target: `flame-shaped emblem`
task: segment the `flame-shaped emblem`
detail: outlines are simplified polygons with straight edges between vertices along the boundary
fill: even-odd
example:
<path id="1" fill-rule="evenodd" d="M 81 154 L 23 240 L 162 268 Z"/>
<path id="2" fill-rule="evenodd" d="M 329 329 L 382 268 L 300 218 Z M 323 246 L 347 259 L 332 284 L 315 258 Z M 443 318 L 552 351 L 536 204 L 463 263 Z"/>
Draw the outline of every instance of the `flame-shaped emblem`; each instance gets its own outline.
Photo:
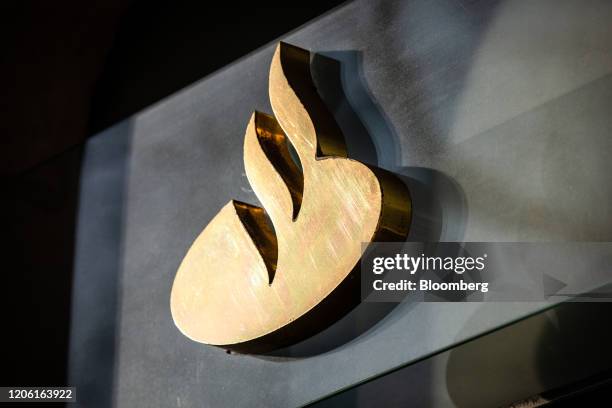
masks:
<path id="1" fill-rule="evenodd" d="M 171 294 L 171 311 L 176 325 L 188 337 L 196 341 L 243 352 L 261 352 L 297 341 L 330 325 L 360 301 L 359 275 L 355 270 L 362 254 L 362 243 L 405 240 L 411 220 L 411 200 L 406 186 L 392 174 L 348 158 L 342 133 L 317 93 L 310 74 L 310 52 L 281 42 L 274 53 L 269 76 L 269 93 L 274 116 L 255 112 L 248 123 L 244 143 L 244 160 L 247 177 L 263 208 L 231 200 L 209 223 L 191 246 L 177 272 Z M 300 159 L 291 155 L 289 142 Z"/>

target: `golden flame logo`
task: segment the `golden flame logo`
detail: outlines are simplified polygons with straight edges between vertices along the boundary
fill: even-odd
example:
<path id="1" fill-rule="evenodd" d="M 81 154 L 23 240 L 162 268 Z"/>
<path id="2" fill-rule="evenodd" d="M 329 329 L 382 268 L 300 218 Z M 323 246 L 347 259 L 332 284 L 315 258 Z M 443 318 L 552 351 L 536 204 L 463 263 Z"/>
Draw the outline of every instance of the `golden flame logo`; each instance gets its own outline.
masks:
<path id="1" fill-rule="evenodd" d="M 269 76 L 269 93 L 274 116 L 255 112 L 248 123 L 244 143 L 244 161 L 247 177 L 263 208 L 232 200 L 214 217 L 193 243 L 178 269 L 171 293 L 171 311 L 176 325 L 186 336 L 196 341 L 243 352 L 262 352 L 297 341 L 331 324 L 360 301 L 359 276 L 355 269 L 362 255 L 362 242 L 404 240 L 407 236 L 411 215 L 411 201 L 405 185 L 392 174 L 348 158 L 342 132 L 320 98 L 310 77 L 310 52 L 281 42 L 274 53 Z M 291 156 L 289 142 L 297 153 L 299 161 Z"/>

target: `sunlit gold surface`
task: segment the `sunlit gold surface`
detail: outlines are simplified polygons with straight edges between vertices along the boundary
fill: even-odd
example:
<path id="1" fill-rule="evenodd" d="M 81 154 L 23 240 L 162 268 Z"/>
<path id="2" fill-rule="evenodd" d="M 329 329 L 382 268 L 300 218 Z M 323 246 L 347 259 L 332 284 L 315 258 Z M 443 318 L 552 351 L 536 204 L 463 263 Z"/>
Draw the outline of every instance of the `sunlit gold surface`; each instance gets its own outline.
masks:
<path id="1" fill-rule="evenodd" d="M 282 43 L 277 48 L 272 61 L 269 80 L 269 93 L 275 117 L 255 112 L 248 123 L 244 144 L 244 161 L 248 179 L 265 210 L 243 203 L 231 201 L 221 210 L 196 239 L 179 267 L 171 293 L 171 310 L 175 323 L 186 336 L 200 342 L 243 351 L 266 350 L 313 333 L 344 313 L 359 296 L 354 269 L 361 256 L 361 242 L 403 240 L 407 235 L 411 213 L 410 198 L 404 185 L 389 173 L 347 158 L 343 137 L 336 123 L 319 98 L 310 77 L 308 51 Z M 287 143 L 287 137 L 299 156 L 299 164 L 292 159 Z"/>

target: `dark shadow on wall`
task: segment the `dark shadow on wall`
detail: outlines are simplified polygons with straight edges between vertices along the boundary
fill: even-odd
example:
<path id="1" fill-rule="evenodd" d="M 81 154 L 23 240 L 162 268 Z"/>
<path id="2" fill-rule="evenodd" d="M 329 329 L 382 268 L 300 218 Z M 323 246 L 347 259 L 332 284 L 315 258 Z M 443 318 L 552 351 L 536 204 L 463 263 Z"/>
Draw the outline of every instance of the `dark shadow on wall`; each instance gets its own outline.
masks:
<path id="1" fill-rule="evenodd" d="M 69 322 L 77 204 L 82 152 L 80 148 L 73 148 L 53 160 L 39 165 L 9 180 L 3 180 L 2 189 L 4 194 L 1 204 L 4 232 L 9 239 L 3 250 L 3 265 L 2 298 L 5 303 L 2 312 L 2 368 L 0 372 L 1 383 L 6 386 L 36 385 L 61 386 L 66 385 L 67 375 L 66 362 L 68 355 Z"/>
<path id="2" fill-rule="evenodd" d="M 89 131 L 96 133 L 112 125 L 223 68 L 258 48 L 342 4 L 346 0 L 334 0 L 323 2 L 296 2 L 271 4 L 267 2 L 170 2 L 133 0 L 122 18 L 115 36 L 114 45 L 107 57 L 103 72 L 95 88 Z"/>
<path id="3" fill-rule="evenodd" d="M 446 367 L 446 385 L 455 407 L 468 407 L 508 406 L 531 398 L 553 400 L 572 390 L 572 385 L 609 370 L 612 366 L 612 353 L 609 346 L 612 342 L 611 317 L 612 303 L 576 303 L 570 302 L 555 307 L 527 318 L 517 323 L 467 343 L 449 352 Z M 470 321 L 478 320 L 479 314 L 475 314 Z M 470 375 L 464 375 L 469 369 Z"/>

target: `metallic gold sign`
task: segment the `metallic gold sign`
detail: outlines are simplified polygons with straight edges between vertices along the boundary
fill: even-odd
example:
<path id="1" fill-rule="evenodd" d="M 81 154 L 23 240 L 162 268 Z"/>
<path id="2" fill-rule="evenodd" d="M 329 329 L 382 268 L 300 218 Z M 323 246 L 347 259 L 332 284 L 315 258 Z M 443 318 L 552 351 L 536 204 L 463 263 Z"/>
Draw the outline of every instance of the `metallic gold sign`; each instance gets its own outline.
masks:
<path id="1" fill-rule="evenodd" d="M 255 112 L 248 123 L 244 143 L 244 161 L 247 177 L 264 208 L 231 200 L 210 222 L 193 243 L 178 269 L 171 294 L 171 312 L 177 327 L 188 337 L 196 341 L 242 352 L 262 352 L 295 342 L 328 326 L 356 305 L 360 299 L 359 274 L 354 270 L 362 254 L 362 242 L 405 240 L 411 217 L 411 200 L 406 186 L 389 172 L 349 159 L 341 131 L 317 93 L 310 74 L 310 55 L 308 51 L 281 42 L 274 53 L 269 76 L 269 93 L 274 116 Z M 297 153 L 298 159 L 292 156 L 289 143 Z"/>

